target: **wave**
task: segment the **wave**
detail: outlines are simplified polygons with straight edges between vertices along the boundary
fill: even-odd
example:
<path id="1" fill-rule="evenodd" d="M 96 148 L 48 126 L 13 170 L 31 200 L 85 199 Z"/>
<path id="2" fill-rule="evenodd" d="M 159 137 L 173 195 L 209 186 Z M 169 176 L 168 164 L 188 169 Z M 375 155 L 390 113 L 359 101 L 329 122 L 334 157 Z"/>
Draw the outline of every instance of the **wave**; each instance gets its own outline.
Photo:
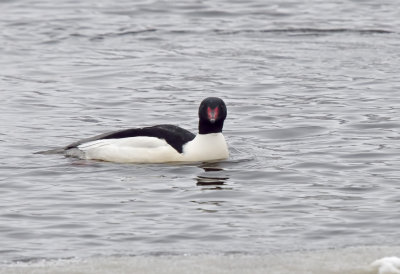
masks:
<path id="1" fill-rule="evenodd" d="M 299 28 L 265 29 L 235 29 L 237 30 L 221 29 L 195 30 L 164 29 L 150 28 L 151 29 L 135 30 L 126 30 L 100 34 L 88 37 L 91 40 L 101 40 L 111 38 L 129 36 L 143 36 L 148 37 L 149 33 L 153 37 L 160 37 L 164 35 L 170 35 L 172 34 L 177 36 L 182 35 L 205 35 L 209 34 L 218 35 L 230 35 L 253 34 L 266 34 L 289 35 L 305 35 L 316 36 L 340 34 L 371 35 L 377 35 L 398 34 L 398 32 L 381 29 L 363 29 L 341 28 Z M 74 33 L 70 36 L 82 36 L 82 35 Z"/>
<path id="2" fill-rule="evenodd" d="M 378 29 L 363 29 L 341 28 L 285 28 L 279 29 L 265 29 L 257 30 L 247 29 L 230 31 L 224 30 L 214 30 L 214 32 L 224 34 L 250 33 L 285 33 L 300 34 L 298 33 L 307 34 L 332 34 L 341 33 L 366 34 L 391 34 L 396 33 L 390 30 Z"/>
<path id="3" fill-rule="evenodd" d="M 163 34 L 168 33 L 176 35 L 199 34 L 212 33 L 222 35 L 230 35 L 250 33 L 259 33 L 282 34 L 298 34 L 319 35 L 323 35 L 343 33 L 364 35 L 383 34 L 396 34 L 397 32 L 381 29 L 363 29 L 341 28 L 300 28 L 256 29 L 240 29 L 234 30 L 222 29 L 200 30 L 183 30 L 175 29 L 169 30 L 153 28 L 148 29 L 138 30 L 125 30 L 111 33 L 99 34 L 91 38 L 92 40 L 103 39 L 109 37 L 132 36 L 141 35 L 151 33 L 156 33 Z"/>

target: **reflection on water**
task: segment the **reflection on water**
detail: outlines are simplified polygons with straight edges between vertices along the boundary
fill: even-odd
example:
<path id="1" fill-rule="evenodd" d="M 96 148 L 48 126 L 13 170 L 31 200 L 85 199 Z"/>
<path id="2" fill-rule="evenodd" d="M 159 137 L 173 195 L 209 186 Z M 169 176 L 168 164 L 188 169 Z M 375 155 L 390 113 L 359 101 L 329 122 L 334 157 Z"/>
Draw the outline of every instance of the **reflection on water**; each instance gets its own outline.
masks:
<path id="1" fill-rule="evenodd" d="M 221 166 L 220 162 L 211 162 L 207 163 L 202 163 L 199 167 L 203 169 L 207 172 L 216 171 L 221 171 L 224 169 Z"/>
<path id="2" fill-rule="evenodd" d="M 205 171 L 202 175 L 198 175 L 196 179 L 197 181 L 197 185 L 200 186 L 224 185 L 227 181 L 230 178 L 224 174 L 223 173 L 224 169 L 221 167 L 219 162 L 211 162 L 209 163 L 204 163 L 199 167 L 201 168 Z M 214 188 L 217 189 L 219 188 Z"/>
<path id="3" fill-rule="evenodd" d="M 199 176 L 195 179 L 197 180 L 197 184 L 198 186 L 211 185 L 223 185 L 225 184 L 227 179 L 229 179 L 228 177 L 224 177 L 208 176 L 210 177 L 203 176 Z"/>

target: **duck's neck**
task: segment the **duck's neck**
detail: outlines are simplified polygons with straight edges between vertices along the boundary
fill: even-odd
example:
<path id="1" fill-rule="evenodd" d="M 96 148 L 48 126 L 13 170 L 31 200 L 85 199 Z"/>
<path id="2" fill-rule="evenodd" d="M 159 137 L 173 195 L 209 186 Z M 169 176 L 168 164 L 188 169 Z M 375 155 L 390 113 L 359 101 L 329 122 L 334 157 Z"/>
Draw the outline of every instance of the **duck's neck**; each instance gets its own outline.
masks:
<path id="1" fill-rule="evenodd" d="M 214 123 L 212 123 L 206 120 L 199 120 L 199 134 L 219 133 L 223 132 L 222 131 L 224 121 L 223 120 L 217 121 Z"/>

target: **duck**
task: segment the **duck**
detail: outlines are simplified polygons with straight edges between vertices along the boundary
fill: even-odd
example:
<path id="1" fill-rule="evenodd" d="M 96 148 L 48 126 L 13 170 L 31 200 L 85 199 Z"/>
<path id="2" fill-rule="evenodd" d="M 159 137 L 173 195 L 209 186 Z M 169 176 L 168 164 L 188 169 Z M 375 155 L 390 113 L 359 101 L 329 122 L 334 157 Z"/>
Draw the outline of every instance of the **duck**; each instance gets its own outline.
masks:
<path id="1" fill-rule="evenodd" d="M 227 108 L 223 100 L 217 97 L 208 97 L 201 102 L 198 111 L 199 122 L 198 123 L 198 133 L 194 134 L 191 132 L 178 126 L 169 124 L 164 124 L 146 127 L 125 129 L 107 133 L 84 139 L 73 143 L 63 148 L 64 154 L 68 157 L 74 157 L 87 160 L 96 160 L 121 163 L 157 163 L 180 162 L 200 162 L 219 161 L 227 159 L 229 156 L 228 146 L 222 132 L 224 122 L 227 116 Z"/>

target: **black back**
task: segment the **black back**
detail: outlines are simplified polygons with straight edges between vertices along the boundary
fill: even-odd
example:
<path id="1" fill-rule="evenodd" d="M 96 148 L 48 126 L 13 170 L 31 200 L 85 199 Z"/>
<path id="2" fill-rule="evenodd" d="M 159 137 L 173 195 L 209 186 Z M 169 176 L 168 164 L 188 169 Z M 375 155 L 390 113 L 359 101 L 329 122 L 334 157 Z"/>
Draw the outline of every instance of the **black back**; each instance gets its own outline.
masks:
<path id="1" fill-rule="evenodd" d="M 176 150 L 180 153 L 184 152 L 183 151 L 183 145 L 195 138 L 194 134 L 184 129 L 177 126 L 171 125 L 165 124 L 167 125 L 158 125 L 150 127 L 128 129 L 109 133 L 107 133 L 90 138 L 84 139 L 77 142 L 71 144 L 66 147 L 65 146 L 65 150 L 75 148 L 80 145 L 87 142 L 104 139 L 116 139 L 142 136 L 147 137 L 154 137 L 158 138 L 163 139 Z"/>

